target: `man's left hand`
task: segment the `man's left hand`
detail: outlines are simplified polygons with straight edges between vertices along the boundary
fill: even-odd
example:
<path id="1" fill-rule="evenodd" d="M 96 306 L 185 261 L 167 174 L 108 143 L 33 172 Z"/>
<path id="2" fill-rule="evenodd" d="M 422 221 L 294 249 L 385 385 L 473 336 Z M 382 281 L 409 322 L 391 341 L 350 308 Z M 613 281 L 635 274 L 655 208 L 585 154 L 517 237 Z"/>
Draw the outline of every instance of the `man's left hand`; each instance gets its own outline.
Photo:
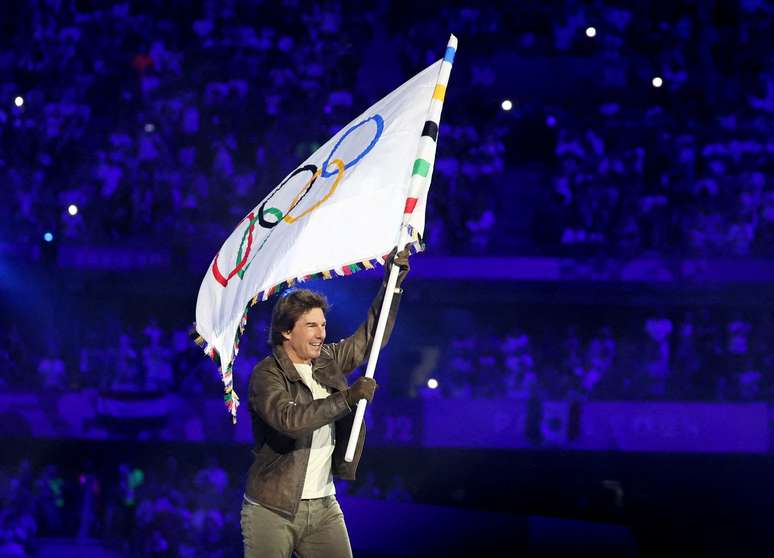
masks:
<path id="1" fill-rule="evenodd" d="M 388 279 L 391 267 L 393 263 L 400 268 L 396 284 L 396 288 L 400 287 L 408 273 L 410 269 L 409 258 L 410 253 L 408 247 L 404 247 L 404 249 L 397 253 L 397 247 L 395 247 L 385 259 L 385 282 Z"/>

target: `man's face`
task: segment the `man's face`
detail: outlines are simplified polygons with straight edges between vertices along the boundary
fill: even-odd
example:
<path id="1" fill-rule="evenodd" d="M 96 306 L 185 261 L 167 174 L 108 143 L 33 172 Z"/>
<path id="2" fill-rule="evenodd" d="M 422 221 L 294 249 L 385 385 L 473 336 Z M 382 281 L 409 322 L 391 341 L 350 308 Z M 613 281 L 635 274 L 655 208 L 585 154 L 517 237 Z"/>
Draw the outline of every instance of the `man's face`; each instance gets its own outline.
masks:
<path id="1" fill-rule="evenodd" d="M 319 357 L 321 348 L 326 336 L 326 323 L 325 316 L 321 308 L 313 308 L 300 316 L 295 323 L 293 329 L 282 334 L 285 338 L 283 346 L 291 361 L 295 363 L 310 363 L 312 359 Z"/>

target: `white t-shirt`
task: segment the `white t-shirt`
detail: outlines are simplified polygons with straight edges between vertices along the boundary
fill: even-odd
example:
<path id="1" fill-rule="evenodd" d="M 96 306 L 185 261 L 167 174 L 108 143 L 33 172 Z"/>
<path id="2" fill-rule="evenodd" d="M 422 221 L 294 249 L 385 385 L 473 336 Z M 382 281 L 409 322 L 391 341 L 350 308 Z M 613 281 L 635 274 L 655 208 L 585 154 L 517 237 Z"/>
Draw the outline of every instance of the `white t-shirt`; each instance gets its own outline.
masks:
<path id="1" fill-rule="evenodd" d="M 332 475 L 332 458 L 335 442 L 335 429 L 333 424 L 327 424 L 314 431 L 312 441 L 309 460 L 306 472 L 304 486 L 301 498 L 306 499 L 319 498 L 335 494 L 335 488 Z M 313 378 L 311 364 L 294 364 L 303 381 L 310 389 L 315 399 L 327 398 L 330 394 L 329 390 Z"/>

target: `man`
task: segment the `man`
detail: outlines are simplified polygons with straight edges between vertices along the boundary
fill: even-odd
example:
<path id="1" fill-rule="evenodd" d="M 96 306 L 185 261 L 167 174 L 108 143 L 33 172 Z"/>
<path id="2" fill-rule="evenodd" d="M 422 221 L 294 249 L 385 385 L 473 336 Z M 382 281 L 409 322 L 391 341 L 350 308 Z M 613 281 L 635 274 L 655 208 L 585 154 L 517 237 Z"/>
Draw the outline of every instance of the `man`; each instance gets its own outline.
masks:
<path id="1" fill-rule="evenodd" d="M 249 384 L 249 404 L 255 441 L 255 459 L 249 470 L 241 515 L 245 558 L 289 558 L 293 551 L 303 558 L 328 558 L 351 557 L 352 553 L 342 511 L 335 497 L 333 476 L 353 480 L 364 445 L 365 424 L 360 433 L 354 459 L 348 464 L 344 459 L 357 403 L 361 399 L 371 400 L 377 385 L 373 379 L 360 377 L 349 387 L 345 377 L 368 358 L 375 331 L 386 285 L 386 278 L 371 306 L 366 320 L 351 336 L 336 343 L 325 344 L 327 301 L 323 295 L 306 289 L 295 290 L 279 298 L 273 309 L 269 342 L 273 349 L 272 355 L 259 362 L 253 370 Z M 400 271 L 382 344 L 387 342 L 395 321 L 401 292 L 400 286 L 409 269 L 408 253 L 406 249 L 393 258 Z M 384 266 L 388 274 L 393 259 L 391 254 Z"/>

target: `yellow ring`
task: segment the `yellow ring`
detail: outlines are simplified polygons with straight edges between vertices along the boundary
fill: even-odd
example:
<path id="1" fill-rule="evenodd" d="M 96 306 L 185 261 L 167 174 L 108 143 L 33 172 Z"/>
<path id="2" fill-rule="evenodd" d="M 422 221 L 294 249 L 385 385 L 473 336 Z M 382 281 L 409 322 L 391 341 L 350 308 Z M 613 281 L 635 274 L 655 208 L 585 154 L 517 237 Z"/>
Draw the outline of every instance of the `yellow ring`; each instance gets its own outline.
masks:
<path id="1" fill-rule="evenodd" d="M 345 165 L 341 159 L 336 159 L 328 163 L 336 165 L 339 171 L 334 182 L 326 195 L 308 209 L 296 217 L 289 215 L 290 211 L 296 206 L 303 191 L 308 187 L 309 183 L 322 173 L 324 169 L 320 168 L 294 198 L 289 207 L 284 218 L 287 223 L 291 224 L 304 217 L 315 210 L 332 196 L 336 189 L 344 174 Z"/>

